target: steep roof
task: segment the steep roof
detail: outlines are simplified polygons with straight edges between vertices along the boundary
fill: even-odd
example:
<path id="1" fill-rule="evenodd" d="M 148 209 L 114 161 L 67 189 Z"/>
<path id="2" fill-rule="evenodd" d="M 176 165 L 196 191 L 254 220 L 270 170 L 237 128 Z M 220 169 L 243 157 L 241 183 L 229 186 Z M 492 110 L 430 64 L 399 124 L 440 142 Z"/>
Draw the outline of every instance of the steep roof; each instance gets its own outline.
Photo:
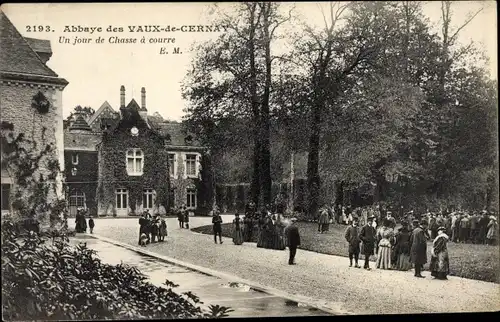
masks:
<path id="1" fill-rule="evenodd" d="M 188 145 L 198 147 L 203 146 L 197 141 L 195 137 L 186 131 L 182 123 L 166 122 L 162 122 L 160 123 L 155 123 L 152 127 L 158 131 L 161 135 L 165 137 L 170 136 L 171 143 L 168 145 L 177 146 L 186 146 Z M 190 135 L 193 139 L 190 145 L 186 143 L 186 137 Z"/>
<path id="2" fill-rule="evenodd" d="M 3 72 L 38 75 L 40 76 L 59 77 L 56 73 L 43 63 L 40 58 L 26 40 L 19 32 L 3 12 L 0 12 L 0 70 Z"/>
<path id="3" fill-rule="evenodd" d="M 72 132 L 67 129 L 64 132 L 64 149 L 67 150 L 92 151 L 97 151 L 97 146 L 101 141 L 101 133 L 87 132 L 84 133 L 80 132 Z"/>
<path id="4" fill-rule="evenodd" d="M 117 113 L 106 100 L 101 106 L 92 116 L 89 120 L 87 124 L 92 125 L 100 115 L 109 110 L 109 111 L 113 113 Z"/>
<path id="5" fill-rule="evenodd" d="M 85 120 L 82 116 L 83 115 L 78 115 L 76 119 L 71 125 L 69 128 L 70 131 L 77 130 L 90 131 L 92 130 Z"/>
<path id="6" fill-rule="evenodd" d="M 33 50 L 37 53 L 44 53 L 51 54 L 52 52 L 51 45 L 49 40 L 38 39 L 34 38 L 24 37 L 24 38 L 28 43 Z"/>
<path id="7" fill-rule="evenodd" d="M 132 99 L 126 107 L 128 109 L 134 109 L 138 111 L 140 110 L 140 106 L 139 105 L 135 100 L 133 97 Z"/>

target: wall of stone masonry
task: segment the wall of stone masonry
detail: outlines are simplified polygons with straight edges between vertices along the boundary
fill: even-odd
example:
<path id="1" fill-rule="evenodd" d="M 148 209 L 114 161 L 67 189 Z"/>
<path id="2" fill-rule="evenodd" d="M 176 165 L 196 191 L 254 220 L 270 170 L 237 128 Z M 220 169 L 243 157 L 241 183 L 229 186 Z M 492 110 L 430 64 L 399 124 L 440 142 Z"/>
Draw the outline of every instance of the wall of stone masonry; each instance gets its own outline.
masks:
<path id="1" fill-rule="evenodd" d="M 37 155 L 49 144 L 53 146 L 51 153 L 40 160 L 39 169 L 35 174 L 37 177 L 41 174 L 46 177 L 50 172 L 47 168 L 48 160 L 58 160 L 61 168 L 65 167 L 64 166 L 63 123 L 62 108 L 62 87 L 46 85 L 40 85 L 8 81 L 2 81 L 0 85 L 0 98 L 1 118 L 2 122 L 8 122 L 14 124 L 14 135 L 16 136 L 20 133 L 24 133 L 25 139 L 36 143 L 36 146 L 30 150 Z M 32 108 L 32 99 L 39 92 L 43 93 L 46 98 L 50 101 L 51 105 L 49 111 L 44 114 L 39 113 L 36 109 Z M 62 177 L 60 174 L 57 179 L 53 182 L 56 186 L 56 192 L 50 192 L 48 199 L 49 204 L 59 196 L 63 197 L 62 188 Z"/>

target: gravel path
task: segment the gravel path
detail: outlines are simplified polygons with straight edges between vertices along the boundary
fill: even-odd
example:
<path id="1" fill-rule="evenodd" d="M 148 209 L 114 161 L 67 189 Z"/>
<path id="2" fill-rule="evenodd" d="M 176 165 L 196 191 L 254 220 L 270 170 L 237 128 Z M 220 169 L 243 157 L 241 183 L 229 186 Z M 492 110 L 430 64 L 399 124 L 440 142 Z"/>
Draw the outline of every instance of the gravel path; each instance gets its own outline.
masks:
<path id="1" fill-rule="evenodd" d="M 180 229 L 175 218 L 168 218 L 168 235 L 166 243 L 148 245 L 147 250 L 190 263 L 234 275 L 293 294 L 319 299 L 320 302 L 328 302 L 330 306 L 338 307 L 340 311 L 356 314 L 381 314 L 439 312 L 463 312 L 496 311 L 500 310 L 500 284 L 491 283 L 455 277 L 450 277 L 448 281 L 433 280 L 428 272 L 424 272 L 425 279 L 413 278 L 413 272 L 407 272 L 376 270 L 369 271 L 348 267 L 348 258 L 298 250 L 296 258 L 298 264 L 294 266 L 287 265 L 288 251 L 282 251 L 257 248 L 254 243 L 247 243 L 240 246 L 234 246 L 229 238 L 223 239 L 224 243 L 215 245 L 212 236 L 195 233 L 185 229 Z M 96 219 L 95 234 L 137 246 L 138 230 L 138 219 Z M 209 218 L 191 218 L 190 225 L 194 227 L 211 223 Z M 229 222 L 227 216 L 224 221 Z"/>

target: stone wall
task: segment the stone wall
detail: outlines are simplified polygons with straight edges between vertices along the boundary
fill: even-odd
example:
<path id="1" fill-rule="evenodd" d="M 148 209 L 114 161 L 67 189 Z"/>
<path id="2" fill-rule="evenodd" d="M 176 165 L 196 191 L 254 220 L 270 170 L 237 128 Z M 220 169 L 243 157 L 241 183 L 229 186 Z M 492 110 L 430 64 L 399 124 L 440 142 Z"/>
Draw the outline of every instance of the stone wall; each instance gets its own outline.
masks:
<path id="1" fill-rule="evenodd" d="M 2 122 L 7 122 L 13 124 L 14 137 L 23 132 L 26 140 L 32 141 L 35 145 L 27 148 L 35 155 L 39 154 L 49 144 L 52 148 L 51 152 L 39 161 L 39 168 L 34 175 L 38 178 L 40 174 L 45 177 L 50 174 L 49 165 L 50 161 L 58 160 L 60 168 L 64 167 L 63 127 L 62 106 L 62 94 L 63 86 L 38 85 L 13 81 L 2 81 L 0 86 L 1 100 L 1 116 Z M 32 98 L 40 92 L 50 101 L 50 107 L 48 113 L 41 113 L 32 106 Z M 62 191 L 62 179 L 60 175 L 56 179 L 51 181 L 55 186 L 55 190 L 50 189 L 48 199 L 48 203 L 59 197 L 64 197 Z M 12 170 L 7 169 L 7 173 L 12 173 Z"/>

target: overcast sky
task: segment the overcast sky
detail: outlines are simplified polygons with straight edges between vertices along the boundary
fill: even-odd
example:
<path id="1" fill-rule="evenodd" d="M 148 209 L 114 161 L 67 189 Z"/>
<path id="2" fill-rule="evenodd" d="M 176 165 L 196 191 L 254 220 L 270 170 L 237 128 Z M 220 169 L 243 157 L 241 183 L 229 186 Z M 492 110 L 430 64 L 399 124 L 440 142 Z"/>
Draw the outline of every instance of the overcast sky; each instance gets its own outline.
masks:
<path id="1" fill-rule="evenodd" d="M 51 40 L 53 55 L 48 64 L 55 72 L 70 82 L 63 92 L 64 116 L 68 115 L 76 105 L 90 106 L 96 110 L 107 100 L 115 110 L 119 107 L 119 90 L 121 85 L 125 86 L 127 104 L 133 96 L 140 105 L 140 89 L 145 86 L 147 94 L 147 106 L 149 113 L 159 112 L 163 117 L 175 120 L 181 120 L 186 102 L 181 99 L 180 84 L 190 66 L 191 58 L 189 47 L 195 41 L 202 41 L 218 34 L 197 32 L 169 33 L 108 33 L 104 30 L 110 25 L 127 29 L 127 25 L 206 25 L 210 20 L 208 3 L 146 3 L 103 4 L 93 3 L 91 4 L 10 4 L 1 6 L 3 10 L 23 36 Z M 458 24 L 466 19 L 468 13 L 474 12 L 483 7 L 483 11 L 460 33 L 460 41 L 464 43 L 473 40 L 481 44 L 490 58 L 490 68 L 492 76 L 496 78 L 497 62 L 497 35 L 496 4 L 492 1 L 458 1 L 453 4 L 453 21 Z M 136 45 L 132 44 L 108 44 L 108 38 L 118 35 L 123 38 L 148 36 L 161 37 L 175 37 L 175 46 L 181 47 L 182 55 L 159 55 L 161 44 Z M 88 36 L 95 38 L 98 34 L 105 38 L 105 44 L 62 44 L 58 42 L 60 36 L 85 38 L 85 33 L 63 33 L 65 25 L 74 25 L 102 27 L 103 32 Z M 322 22 L 323 18 L 317 4 L 304 2 L 296 4 L 296 9 L 310 22 Z M 435 24 L 439 23 L 440 13 L 440 1 L 424 3 L 424 12 Z M 27 26 L 50 25 L 54 32 L 28 32 Z"/>

